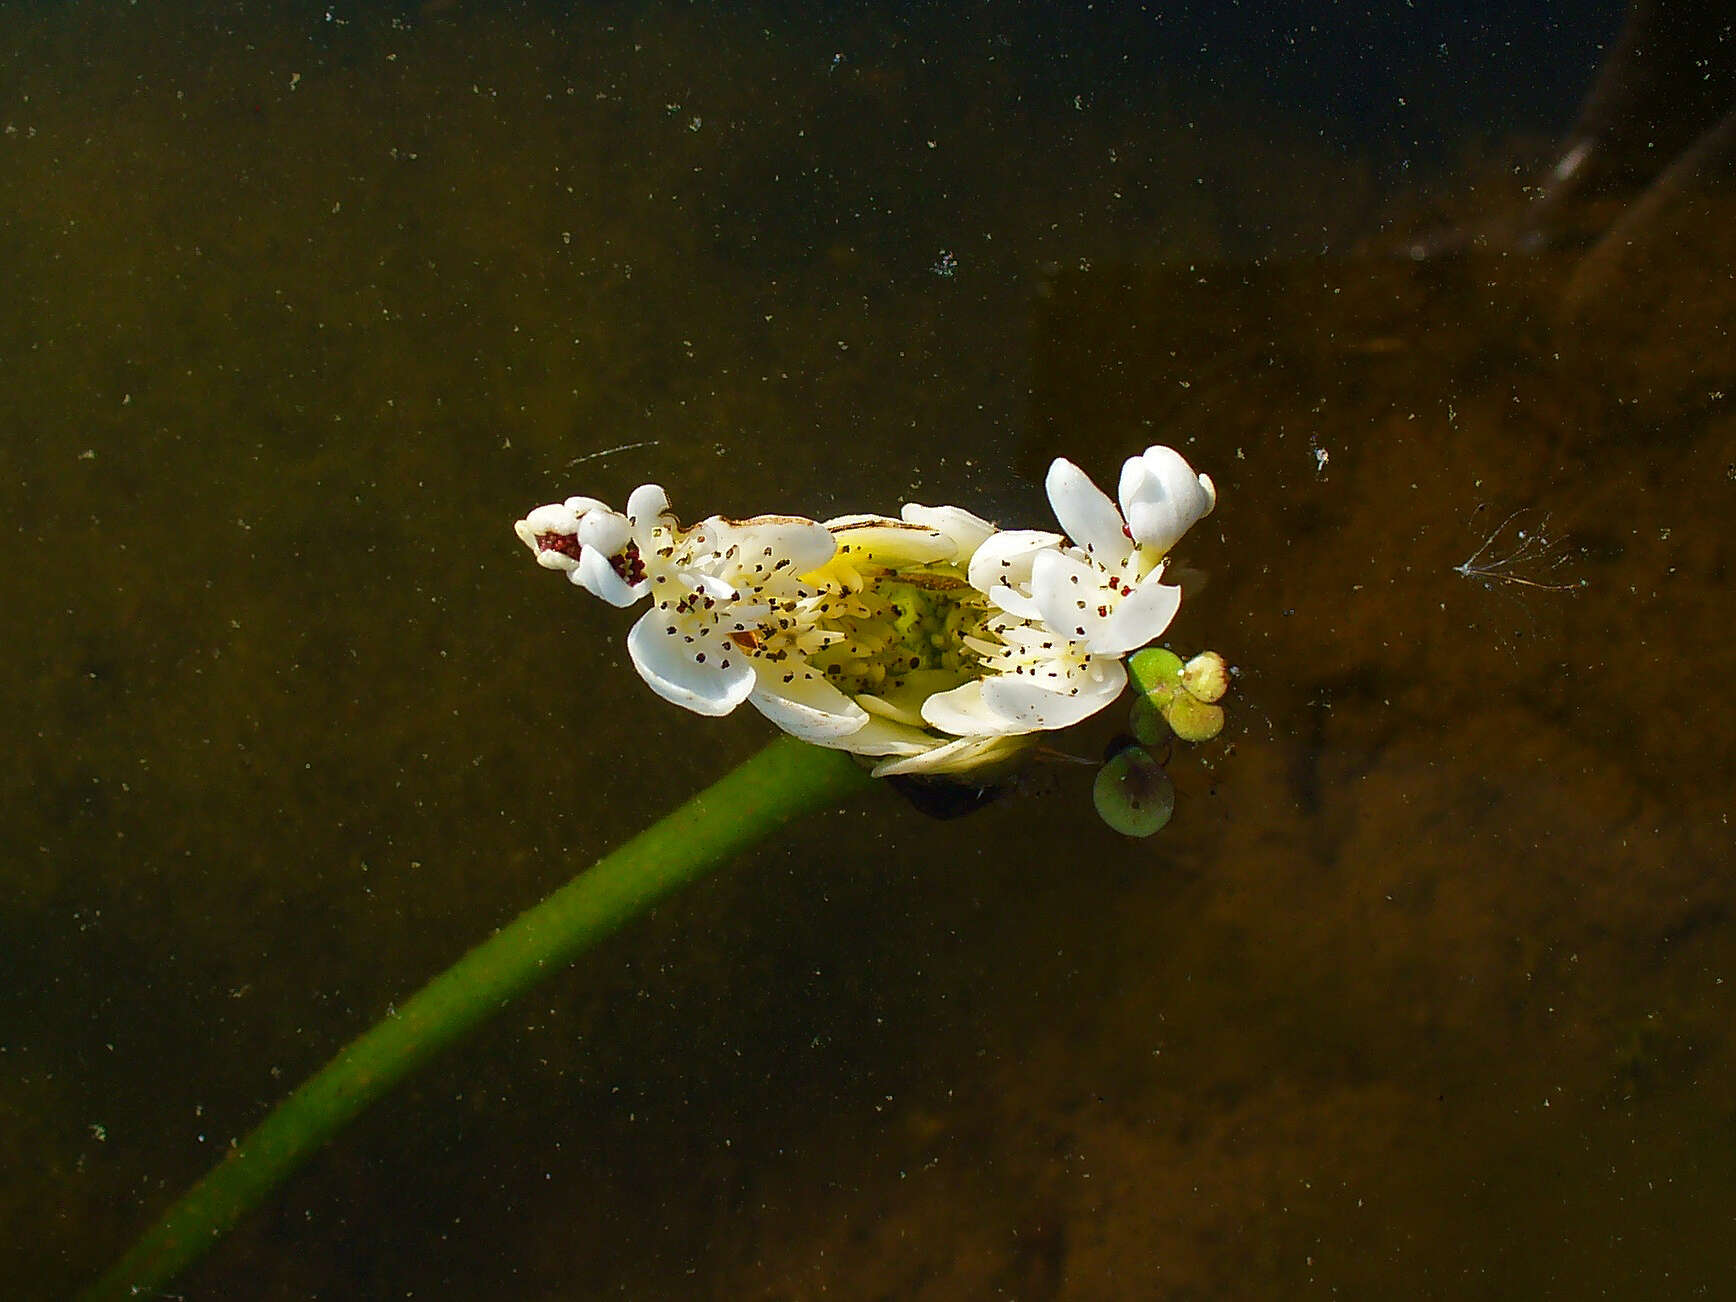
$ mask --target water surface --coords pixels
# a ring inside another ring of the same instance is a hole
[[[1525,93],[1489,76],[1515,32],[1352,30],[1285,9],[1257,30],[1166,18],[884,8],[818,22],[791,8],[425,6],[424,10],[21,10],[6,43],[3,230],[8,653],[0,690],[15,742],[6,788],[0,1091],[4,1276],[50,1298],[91,1277],[297,1081],[471,943],[764,741],[758,717],[703,721],[658,703],[624,664],[625,619],[532,567],[510,522],[542,500],[662,481],[683,513],[872,510],[951,500],[1013,525],[1043,523],[1042,467],[1064,453],[1102,477],[1150,441],[1172,442],[1217,480],[1222,503],[1178,558],[1207,579],[1171,631],[1181,649],[1218,648],[1241,670],[1224,738],[1172,757],[1179,813],[1159,838],[1125,842],[1091,812],[1088,769],[1050,766],[981,814],[938,824],[885,791],[790,831],[559,976],[342,1137],[178,1288],[187,1297],[1697,1296],[1727,1280],[1736,1144],[1731,1052],[1729,511],[1736,488],[1729,221],[1695,209],[1566,312],[1576,251],[1415,265],[1382,255],[1427,178],[1455,213],[1517,197],[1511,156],[1563,126],[1612,14],[1544,11]],[[1064,741],[1092,755],[1112,724]]]

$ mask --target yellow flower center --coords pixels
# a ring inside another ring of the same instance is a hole
[[[916,710],[921,699],[983,676],[983,653],[994,650],[1000,641],[985,625],[997,612],[956,567],[936,564],[889,569],[859,555],[844,563],[834,562],[803,580],[804,596],[774,603],[768,617],[747,631],[730,634],[742,648],[777,662],[794,653],[849,696],[873,695],[897,702],[908,700]]]

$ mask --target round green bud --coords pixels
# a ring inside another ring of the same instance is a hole
[[[1221,732],[1225,721],[1224,711],[1219,705],[1203,702],[1186,691],[1174,696],[1163,713],[1178,737],[1186,741],[1201,742],[1214,738]]]
[[[1106,762],[1096,777],[1093,794],[1097,811],[1107,825],[1117,832],[1130,837],[1146,837],[1158,831],[1169,821],[1174,809],[1175,793],[1172,783],[1160,765],[1142,748],[1135,746],[1122,751]]]
[[[1181,672],[1182,685],[1192,695],[1202,702],[1211,703],[1220,700],[1227,692],[1229,685],[1229,669],[1222,656],[1215,652],[1207,651],[1195,656],[1186,663]]]
[[[1158,647],[1146,647],[1128,658],[1127,668],[1136,690],[1147,694],[1164,689],[1172,689],[1179,685],[1183,670],[1182,660],[1171,651]]]

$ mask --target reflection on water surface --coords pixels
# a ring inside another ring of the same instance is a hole
[[[573,19],[458,8],[389,17],[37,13],[13,38],[7,205],[13,558],[2,595],[22,638],[0,683],[15,729],[3,922],[7,1275],[55,1297],[90,1275],[298,1079],[478,936],[759,744],[758,721],[692,719],[656,703],[625,667],[617,613],[554,591],[524,564],[510,522],[550,495],[662,481],[705,510],[845,511],[954,500],[1010,522],[1041,519],[1040,467],[1062,452],[1100,476],[1149,441],[1173,442],[1219,482],[1222,502],[1181,558],[1208,580],[1172,632],[1183,649],[1220,648],[1241,670],[1226,737],[1173,760],[1177,817],[1151,842],[1126,843],[1096,822],[1086,770],[1041,769],[1021,794],[952,824],[923,820],[889,792],[813,822],[696,889],[540,992],[354,1129],[185,1283],[189,1295],[1075,1296],[1690,1294],[1722,1277],[1736,1135],[1729,1060],[1727,517],[1732,489],[1730,222],[1693,208],[1610,291],[1567,313],[1573,251],[1420,264],[1322,255],[1376,229],[1388,160],[1343,120],[1268,112],[1231,61],[1139,76],[1114,56],[1136,31],[903,18],[818,23],[624,7]],[[1547,540],[1548,569],[1458,572],[1512,514]]]

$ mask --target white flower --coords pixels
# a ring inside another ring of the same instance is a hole
[[[970,580],[1007,613],[1040,622],[1098,655],[1121,656],[1160,637],[1180,607],[1181,589],[1161,583],[1164,557],[1176,540],[1215,505],[1215,491],[1208,476],[1196,475],[1181,456],[1168,448],[1155,446],[1124,464],[1119,485],[1120,509],[1071,461],[1056,459],[1045,481],[1052,509],[1071,543],[1052,534],[1020,531],[998,534],[976,552]]]
[[[629,657],[648,685],[663,698],[702,715],[727,715],[746,700],[786,732],[818,744],[884,758],[901,772],[958,771],[994,764],[1024,744],[1001,729],[988,736],[940,734],[923,720],[919,709],[924,696],[967,679],[976,664],[944,628],[949,603],[931,595],[969,587],[943,567],[972,552],[994,527],[957,508],[906,508],[907,520],[855,515],[820,524],[800,517],[709,518],[683,529],[659,486],[636,489],[624,515],[589,497],[538,508],[517,524],[517,533],[542,564],[618,606],[650,597],[651,605],[626,637]],[[994,613],[981,603],[959,626]]]
[[[533,550],[540,565],[567,573],[570,580],[610,603],[622,607],[633,604],[646,592],[642,574],[633,570],[630,560],[616,570],[613,559],[622,556],[631,531],[626,519],[609,510],[602,502],[586,497],[572,497],[561,503],[537,508],[515,526],[518,536]]]
[[[1118,487],[1121,510],[1138,545],[1160,558],[1196,523],[1212,512],[1216,501],[1215,487],[1208,475],[1196,474],[1186,460],[1172,448],[1156,445],[1124,463]]]
[[[1211,485],[1169,449],[1153,448],[1123,469],[1121,513],[1072,463],[1057,460],[1048,476],[1051,502],[1066,533],[1004,531],[960,508],[906,505],[899,519],[859,514],[821,523],[795,516],[711,517],[683,528],[656,484],[635,489],[623,514],[587,496],[536,509],[516,526],[540,563],[616,606],[652,603],[627,636],[628,656],[648,685],[667,700],[703,715],[724,715],[747,701],[785,731],[810,742],[879,758],[875,774],[964,772],[999,766],[1041,731],[1071,726],[1117,699],[1127,680],[1119,655],[1161,634],[1179,602],[1179,590],[1157,583],[1166,548],[1212,505]]]

